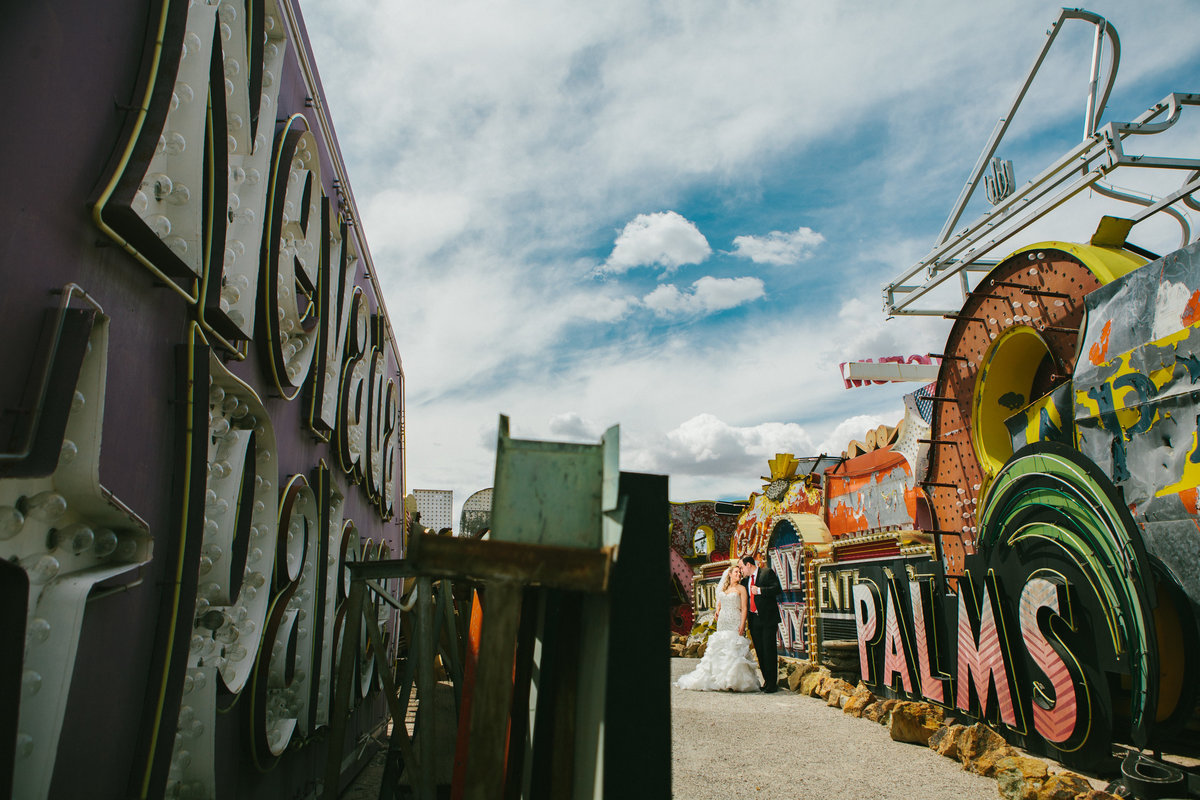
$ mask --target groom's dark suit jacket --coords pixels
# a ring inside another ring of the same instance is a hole
[[[778,597],[782,590],[778,577],[770,568],[760,567],[755,578],[755,584],[762,594],[754,595],[755,604],[759,621],[763,624],[778,625],[781,620],[778,603]],[[749,593],[750,585],[750,577],[745,577],[742,582]]]

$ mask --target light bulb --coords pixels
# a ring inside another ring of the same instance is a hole
[[[44,644],[49,638],[51,631],[51,626],[49,622],[43,618],[35,618],[30,621],[27,629],[26,638],[27,644],[32,645],[37,645]]]
[[[160,238],[164,238],[170,234],[172,227],[170,220],[164,215],[158,214],[152,216],[147,222],[152,231]]]
[[[28,758],[32,754],[34,747],[34,740],[29,734],[21,732],[17,734],[16,749],[16,755],[18,759]]]
[[[23,526],[25,518],[23,514],[17,508],[10,506],[0,506],[0,540],[4,540],[11,539],[19,533]]]
[[[44,491],[34,496],[28,500],[27,512],[28,516],[50,523],[54,522],[61,518],[67,509],[68,505],[64,496],[53,491]]]
[[[164,142],[164,150],[167,155],[176,156],[181,154],[186,150],[187,142],[185,137],[180,133],[176,131],[165,133]]]
[[[70,550],[74,555],[79,555],[92,547],[95,541],[94,531],[89,527],[81,523],[77,523],[56,531],[54,535],[54,545],[56,549]]]
[[[147,182],[151,188],[156,199],[160,201],[166,198],[173,190],[174,184],[171,178],[164,173],[157,173],[147,177]]]
[[[31,583],[40,584],[45,583],[56,577],[60,569],[60,562],[52,556],[44,555],[36,560],[36,561],[28,571],[29,579]]]
[[[166,200],[173,205],[178,206],[186,205],[191,200],[190,190],[186,185],[182,184],[176,183],[171,192],[167,195]]]

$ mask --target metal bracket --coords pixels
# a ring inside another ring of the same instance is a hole
[[[1114,83],[1120,56],[1120,43],[1115,29],[1102,17],[1086,10],[1064,8],[1048,32],[1046,41],[1006,115],[1001,117],[948,217],[931,252],[883,289],[883,306],[888,315],[938,315],[954,312],[916,307],[917,301],[957,274],[964,303],[971,287],[965,273],[985,271],[996,262],[980,260],[1030,225],[1090,188],[1111,199],[1133,202],[1146,207],[1131,219],[1136,223],[1163,211],[1181,224],[1184,246],[1192,236],[1186,217],[1173,206],[1179,203],[1200,211],[1200,204],[1190,195],[1200,189],[1200,159],[1126,154],[1122,141],[1130,135],[1155,135],[1171,129],[1181,116],[1183,106],[1200,105],[1200,93],[1172,93],[1132,121],[1098,125]],[[1011,173],[999,167],[996,176],[983,177],[989,164],[1001,162],[993,156],[1063,24],[1071,18],[1091,23],[1096,28],[1082,141],[1023,186],[1004,194],[1005,176],[1011,183]],[[1105,184],[1116,171],[1127,168],[1188,170],[1181,188],[1164,198],[1141,198]],[[957,233],[952,233],[981,181],[985,181],[993,207]],[[1105,40],[1109,43],[1109,69],[1101,87],[1100,65]]]

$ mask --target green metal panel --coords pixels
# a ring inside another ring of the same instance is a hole
[[[509,435],[509,419],[502,415],[500,419],[495,472],[491,539],[508,542],[590,548],[614,545],[619,542],[621,526],[617,506],[617,483],[619,479],[619,429],[615,426],[609,429],[597,445],[513,439]]]

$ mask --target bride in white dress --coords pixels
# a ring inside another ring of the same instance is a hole
[[[741,585],[742,571],[737,564],[725,571],[718,586],[717,605],[715,614],[716,630],[708,639],[704,656],[696,669],[680,678],[676,683],[680,688],[695,690],[726,690],[742,692],[755,691],[761,688],[754,661],[750,657],[750,643],[745,636],[747,609],[747,590]]]

